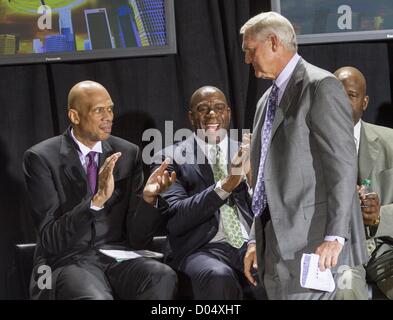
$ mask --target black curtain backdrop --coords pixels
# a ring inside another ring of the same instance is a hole
[[[262,94],[270,85],[269,81],[255,79],[253,71],[243,62],[239,29],[249,17],[269,8],[269,0],[175,0],[177,47],[178,53],[174,55],[154,57],[52,64],[6,66],[0,67],[0,107],[2,111],[0,121],[0,299],[17,298],[19,291],[14,274],[14,243],[35,242],[35,233],[26,196],[22,168],[22,159],[24,151],[38,142],[63,132],[68,124],[66,109],[68,91],[77,82],[88,79],[100,82],[107,88],[115,104],[115,121],[113,133],[142,147],[149,142],[142,142],[142,134],[146,129],[155,128],[164,133],[165,121],[173,121],[174,129],[189,128],[187,115],[189,97],[200,86],[213,85],[222,89],[229,99],[232,110],[232,128],[251,128],[256,103]],[[393,110],[391,104],[393,72],[392,63],[393,44],[389,42],[367,42],[304,46],[299,47],[300,54],[308,61],[332,72],[339,67],[346,65],[358,67],[367,76],[370,105],[364,117],[366,121],[393,127]]]

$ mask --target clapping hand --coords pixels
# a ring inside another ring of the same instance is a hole
[[[118,153],[113,154],[107,158],[102,166],[99,171],[98,180],[98,189],[92,200],[93,205],[99,207],[103,207],[106,201],[111,197],[114,190],[114,183],[113,170],[115,165],[117,161],[121,156],[121,152],[116,152]]]
[[[147,202],[153,205],[155,204],[158,195],[168,189],[171,184],[176,180],[176,173],[173,171],[169,176],[169,172],[167,170],[170,160],[169,158],[166,158],[164,162],[151,174],[146,183],[145,187],[143,191],[143,199]]]
[[[231,192],[244,180],[244,176],[250,172],[250,146],[251,134],[248,133],[243,135],[242,143],[238,151],[233,158],[231,162],[230,170],[229,175],[222,182],[222,189],[227,192]]]
[[[231,162],[231,175],[236,175],[243,176],[247,174],[250,170],[250,146],[251,134],[244,134],[243,136],[242,143],[238,151],[233,158]]]

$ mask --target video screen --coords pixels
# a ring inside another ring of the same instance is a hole
[[[305,0],[301,2],[290,0],[282,0],[280,1],[272,1],[272,5],[277,7],[276,3],[279,3],[280,12],[292,22],[298,35],[327,33],[372,31],[389,30],[393,29],[393,0],[349,0],[345,1],[339,0]]]
[[[0,57],[11,56],[38,55],[56,53],[86,52],[104,49],[147,48],[166,46],[168,42],[165,17],[165,0],[56,0],[1,0],[0,5]]]

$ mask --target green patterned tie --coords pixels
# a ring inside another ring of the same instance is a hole
[[[237,208],[235,204],[229,204],[231,205],[224,204],[220,209],[222,219],[225,233],[227,237],[229,244],[236,248],[239,248],[243,245],[244,241],[241,230],[240,223],[237,213]],[[217,182],[227,176],[227,170],[224,156],[220,148],[216,145],[212,147],[211,151],[213,155],[212,159],[215,159],[212,164],[212,166],[215,182]]]

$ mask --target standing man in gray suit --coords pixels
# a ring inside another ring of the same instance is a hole
[[[274,12],[266,12],[251,18],[241,29],[246,63],[253,65],[256,77],[273,80],[273,85],[262,97],[258,103],[254,121],[251,148],[251,161],[253,196],[252,207],[255,216],[251,236],[257,243],[250,242],[244,262],[247,279],[254,283],[250,270],[256,267],[270,299],[332,299],[335,293],[308,289],[300,286],[300,264],[303,253],[314,253],[319,255],[319,267],[322,271],[330,267],[336,280],[338,268],[343,265],[358,265],[366,261],[365,240],[356,187],[357,173],[355,144],[353,138],[353,125],[349,103],[342,86],[333,75],[306,62],[297,53],[296,36],[292,25],[286,18]]]
[[[368,107],[369,99],[366,88],[366,80],[363,74],[357,69],[353,67],[343,67],[334,72],[337,78],[342,82],[349,98],[352,108],[354,125],[354,134],[358,155],[358,185],[364,179],[371,180],[371,194],[361,196],[363,220],[366,232],[368,254],[372,256],[380,257],[392,248],[386,242],[386,237],[393,237],[393,129],[371,124],[361,120],[363,113]],[[377,259],[366,266],[369,282],[375,282],[384,294],[392,300],[393,298],[393,258],[388,259]],[[350,273],[352,277],[351,282],[355,284],[352,288],[339,292],[343,299],[358,297],[363,294],[366,283],[359,280],[364,278],[356,275],[365,273],[364,266],[359,266]]]

